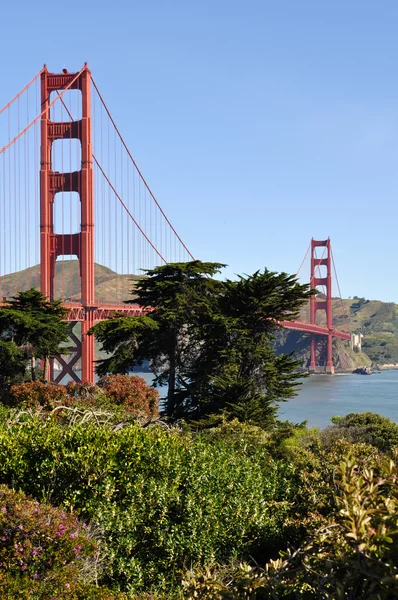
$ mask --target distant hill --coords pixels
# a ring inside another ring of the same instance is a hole
[[[361,332],[364,336],[362,346],[364,351],[374,363],[398,363],[398,305],[394,303],[387,303],[375,300],[367,300],[364,298],[355,298],[346,302],[351,315],[352,330],[355,332]]]
[[[131,299],[135,281],[143,276],[137,275],[119,274],[107,267],[95,263],[95,298],[97,302],[112,303],[121,303],[125,300]],[[56,261],[56,286],[55,295],[57,299],[61,297],[67,300],[80,300],[80,283],[79,262],[75,260]],[[40,266],[36,265],[27,269],[0,277],[0,296],[9,298],[19,292],[33,287],[40,288]]]
[[[333,314],[334,326],[338,329],[355,333],[362,333],[362,352],[352,351],[340,340],[334,340],[334,359],[336,367],[345,370],[353,369],[358,366],[366,366],[372,364],[398,364],[398,305],[394,303],[387,303],[376,300],[367,300],[363,298],[355,297],[351,299],[333,299]],[[284,331],[279,334],[277,348],[278,352],[289,352],[295,350],[302,361],[303,366],[308,366],[310,346],[309,336],[295,332]],[[318,311],[316,321],[320,324],[325,324],[325,311]],[[300,318],[309,321],[309,305],[302,310]],[[325,355],[326,343],[324,343],[323,355]]]

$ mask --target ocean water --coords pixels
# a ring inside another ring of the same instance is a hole
[[[375,412],[391,418],[394,422],[398,422],[398,370],[385,370],[368,376],[351,374],[343,375],[314,375],[305,379],[297,396],[280,404],[279,419],[295,422],[307,421],[308,426],[325,427],[330,424],[330,418],[337,415],[342,416],[351,412]]]

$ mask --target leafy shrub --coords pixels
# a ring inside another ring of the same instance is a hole
[[[276,463],[262,448],[256,453],[253,446],[246,451],[244,438],[237,450],[221,440],[206,440],[159,428],[145,429],[131,425],[119,431],[87,424],[73,427],[64,427],[51,420],[43,421],[32,419],[15,426],[0,425],[0,482],[13,483],[40,500],[46,497],[55,505],[71,508],[103,531],[105,552],[108,560],[101,582],[124,590],[149,591],[151,586],[163,590],[177,583],[186,564],[205,564],[212,560],[225,561],[235,556],[268,557],[284,547],[291,533],[302,526],[303,515],[313,507],[314,487],[308,484],[301,507],[293,506],[301,484],[300,467],[292,463]]]
[[[316,531],[330,523],[339,510],[336,498],[336,467],[349,450],[355,453],[357,467],[362,470],[375,458],[381,462],[374,447],[366,444],[351,444],[345,439],[335,440],[329,449],[325,448],[318,433],[286,425],[272,433],[253,426],[232,421],[198,433],[158,427],[144,429],[132,423],[117,431],[88,421],[66,427],[65,422],[27,416],[20,423],[7,418],[0,426],[0,482],[19,487],[37,499],[73,511],[103,533],[103,549],[108,559],[99,583],[130,593],[155,590],[166,591],[178,586],[187,564],[197,568],[203,565],[253,558],[262,565],[288,547],[301,545],[305,539],[313,539]],[[234,566],[238,578],[248,576],[244,567]],[[80,387],[76,394],[86,394]]]
[[[10,394],[10,402],[12,406],[23,406],[35,408],[42,407],[48,410],[50,410],[61,404],[68,402],[69,396],[64,385],[46,384],[39,381],[32,381],[26,383],[14,385],[11,387]]]
[[[233,563],[226,565],[215,565],[202,568],[193,569],[186,573],[183,583],[183,587],[185,592],[184,597],[188,600],[241,600],[272,599],[269,582],[264,570],[259,568],[254,567],[246,563]],[[278,599],[282,596],[275,596],[273,597]]]
[[[67,424],[75,422],[80,418],[86,421],[91,419],[95,420],[100,424],[120,422],[140,418],[150,419],[159,416],[159,396],[157,391],[146,384],[142,378],[135,376],[110,375],[101,379],[99,383],[101,387],[95,385],[70,382],[66,385],[45,384],[39,381],[35,381],[11,386],[10,395],[10,406],[25,410],[34,411],[43,418],[50,413],[56,418]]]
[[[312,538],[295,551],[283,552],[280,559],[269,562],[264,569],[243,564],[218,565],[188,572],[184,581],[185,597],[189,600],[219,600],[279,599],[324,600],[350,598],[358,600],[392,600],[398,596],[398,504],[397,467],[391,462],[385,466],[378,464],[377,468],[383,470],[383,477],[378,476],[372,469],[364,469],[361,474],[355,462],[349,458],[339,468],[339,492],[337,496],[338,511],[337,516],[315,532]]]
[[[327,525],[317,531],[307,544],[291,555],[286,554],[283,558],[271,565],[271,576],[282,570],[285,587],[296,591],[305,587],[314,591],[319,599],[338,598],[354,598],[360,600],[391,600],[398,596],[398,500],[397,469],[393,462],[383,464],[380,460],[375,464],[378,474],[371,468],[360,470],[356,462],[349,457],[338,469],[338,492],[337,497],[338,513]],[[292,579],[292,573],[297,573]]]
[[[101,378],[98,382],[98,386],[103,389],[108,399],[116,405],[121,405],[129,411],[133,416],[138,417],[142,416],[147,417],[155,417],[159,416],[159,394],[157,390],[147,385],[144,379],[137,376],[119,375],[108,375]]]
[[[0,591],[2,599],[6,600],[108,600],[155,600],[147,596],[140,597],[132,596],[128,596],[122,593],[114,592],[102,586],[98,587],[92,584],[78,583],[74,586],[61,588],[55,583],[34,581],[33,583],[20,577],[16,578],[5,574],[4,576],[0,574]]]
[[[16,492],[1,484],[0,489],[0,589],[2,597],[10,597],[10,590],[14,585],[18,590],[18,598],[23,589],[30,593],[29,597],[48,598],[55,595],[59,598],[69,597],[81,582],[89,583],[90,578],[95,579],[97,551],[94,542],[88,538],[85,524],[80,524],[74,516],[56,508],[30,500],[21,492]]]
[[[374,447],[379,451],[384,453],[391,454],[395,446],[398,446],[398,424],[394,423],[388,418],[376,413],[368,412],[363,413],[351,413],[343,417],[332,417],[334,425],[323,431],[321,437],[325,445],[328,447],[337,439],[345,439],[353,443],[365,443]]]

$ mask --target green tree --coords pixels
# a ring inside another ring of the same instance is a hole
[[[0,340],[0,398],[11,384],[17,382],[18,380],[22,381],[26,370],[27,360],[23,353],[13,341],[6,341]]]
[[[114,317],[97,323],[88,333],[96,338],[102,345],[101,350],[109,355],[107,358],[99,360],[96,369],[98,375],[103,376],[110,374],[126,374],[137,366],[141,366],[145,359],[144,343],[151,337],[151,330],[159,328],[157,322],[151,317],[146,315],[138,317],[129,316],[122,313],[115,313]]]
[[[0,309],[0,322],[1,340],[6,343],[13,343],[25,359],[30,362],[31,379],[35,379],[34,359],[43,359],[46,368],[48,360],[59,352],[61,343],[67,341],[67,325],[64,320],[68,312],[62,305],[62,300],[51,302],[39,291],[33,288],[25,292],[21,292]],[[21,355],[15,352],[15,366],[20,363]],[[8,346],[9,352],[12,346]]]
[[[190,409],[194,417],[201,418],[209,414],[222,412],[230,417],[267,427],[273,425],[278,401],[295,396],[299,375],[299,362],[290,355],[276,356],[274,348],[275,334],[280,321],[296,319],[300,308],[312,293],[306,285],[300,285],[295,278],[284,273],[275,273],[265,269],[250,276],[239,277],[237,281],[227,281],[222,284],[222,293],[217,296],[217,309],[210,324],[205,329],[201,355],[196,363],[192,379],[198,383],[196,394],[191,398]]]
[[[146,276],[141,279],[134,291],[136,297],[131,301],[147,309],[149,314],[141,317],[130,317],[116,314],[113,319],[96,324],[89,333],[95,334],[97,340],[102,343],[102,350],[113,355],[98,362],[97,373],[102,376],[108,373],[125,373],[149,359],[156,378],[155,383],[160,386],[167,385],[167,415],[176,416],[178,407],[183,404],[192,387],[189,383],[192,373],[191,367],[193,358],[197,356],[200,346],[203,342],[203,323],[207,323],[214,308],[215,299],[221,288],[221,283],[211,278],[225,265],[218,263],[207,263],[199,261],[192,261],[187,263],[170,263],[145,272]]]
[[[276,357],[273,345],[278,322],[295,318],[301,306],[311,294],[307,285],[300,285],[294,277],[265,270],[233,281],[218,281],[212,278],[224,264],[193,262],[170,264],[148,271],[135,290],[136,296],[133,301],[149,310],[145,317],[125,317],[117,314],[111,321],[98,324],[91,331],[103,345],[103,349],[114,355],[100,362],[97,371],[101,376],[107,372],[124,372],[148,359],[156,375],[156,384],[168,386],[166,411],[168,416],[201,419],[211,414],[223,412],[231,417],[267,426],[274,420],[276,401],[294,395],[298,377],[298,363],[290,356],[283,355]]]

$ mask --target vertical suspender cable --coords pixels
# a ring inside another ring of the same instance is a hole
[[[25,238],[26,258],[26,266],[28,267],[32,266],[29,260],[30,244],[30,227],[31,221],[30,190],[30,151],[30,141],[31,135],[29,130],[25,138],[26,142],[25,147],[25,189],[24,196],[25,194],[26,234]],[[26,117],[28,123],[29,121],[29,91],[27,91],[27,97],[26,108],[27,106]],[[29,281],[29,287],[31,287],[31,283]]]
[[[37,123],[34,126],[34,156],[35,190],[34,196],[35,210],[35,229],[34,233],[35,237],[35,255],[36,275],[36,288],[40,290],[40,256],[39,252],[40,242],[39,217],[39,144],[39,127]],[[39,87],[36,80],[36,99],[36,115],[39,111],[38,102]]]

